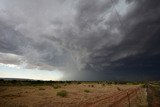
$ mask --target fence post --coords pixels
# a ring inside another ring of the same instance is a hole
[[[127,90],[127,95],[129,106],[130,107],[131,107],[130,104],[130,99],[128,91]]]

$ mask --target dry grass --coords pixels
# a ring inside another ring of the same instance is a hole
[[[4,86],[0,87],[0,91],[1,90],[4,92],[0,92],[0,107],[9,107],[13,106],[14,107],[21,106],[25,106],[44,107],[42,106],[48,107],[53,106],[57,107],[70,106],[72,107],[77,106],[89,106],[86,104],[92,103],[90,102],[96,101],[100,98],[110,96],[120,91],[116,88],[118,87],[122,90],[124,90],[132,88],[139,87],[138,85],[106,85],[102,87],[102,85],[100,84],[89,84],[82,83],[80,84],[68,84],[66,85],[58,84],[57,88],[54,88],[54,86],[44,85],[46,86]],[[105,105],[109,104],[109,102],[105,102]],[[65,92],[63,91],[62,93],[62,90],[65,90]],[[59,88],[59,85],[60,86],[62,87]],[[89,91],[89,94],[85,94],[88,93]],[[89,87],[88,85],[89,85],[91,86]]]

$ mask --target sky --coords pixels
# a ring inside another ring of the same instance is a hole
[[[7,78],[23,78],[45,80],[119,80],[130,81],[153,80],[160,80],[160,5],[160,0],[0,0],[0,77]]]

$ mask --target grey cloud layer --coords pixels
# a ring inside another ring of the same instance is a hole
[[[115,10],[122,8],[117,5],[123,1],[117,0],[52,0],[38,0],[40,1],[32,0],[16,0],[12,1],[2,0],[2,4],[4,8],[0,10],[0,51],[1,63],[16,64],[20,64],[25,62],[28,65],[25,67],[31,69],[36,68],[50,70],[58,69],[67,75],[64,79],[118,79],[125,78],[124,73],[128,76],[138,74],[143,71],[141,74],[145,74],[144,79],[151,73],[145,69],[147,69],[146,64],[150,65],[156,76],[159,73],[160,68],[155,66],[160,63],[156,58],[159,59],[160,52],[158,47],[160,38],[159,39],[160,24],[159,26],[160,12],[160,2],[157,0],[128,0],[124,1],[126,6],[129,6],[126,13],[122,15],[123,14],[118,13],[122,10]],[[17,60],[21,58],[20,62],[13,61],[7,62],[10,57],[4,56],[5,53],[17,55]],[[151,60],[148,64],[145,62]],[[154,74],[153,76],[150,78],[154,78]]]

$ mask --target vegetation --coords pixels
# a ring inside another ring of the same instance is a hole
[[[66,97],[68,94],[66,90],[61,90],[63,91],[57,92],[57,96]]]
[[[147,88],[147,84],[142,84],[141,87],[143,88]]]
[[[84,83],[89,84],[93,84],[91,85],[87,85],[90,87],[94,87],[93,83],[102,84],[102,86],[109,85],[123,84],[132,85],[145,84],[145,82],[137,81],[139,82],[124,81],[50,81],[34,80],[8,80],[0,79],[0,85],[2,86],[15,85],[13,86],[17,85],[22,86],[28,85],[32,86],[30,85],[35,86],[48,85],[52,85],[53,87],[53,88],[57,89],[62,87],[61,86],[65,86],[68,84],[80,84]],[[60,85],[57,84],[61,84],[61,85],[60,87]]]
[[[92,98],[93,98],[93,101],[101,100],[102,98],[98,96],[106,97],[113,96],[114,98],[105,99],[107,105],[107,103],[110,105],[108,102],[114,100],[113,102],[117,101],[121,98],[126,97],[126,93],[128,89],[135,89],[138,87],[138,97],[134,92],[133,95],[134,101],[137,102],[142,105],[148,104],[148,100],[153,102],[155,101],[153,97],[152,96],[154,95],[159,96],[159,84],[155,83],[153,83],[149,85],[155,88],[152,88],[155,94],[153,93],[149,94],[150,95],[150,99],[146,100],[147,94],[146,93],[146,89],[141,88],[138,86],[141,86],[145,88],[148,87],[148,84],[145,84],[145,82],[132,82],[108,81],[45,81],[25,80],[13,80],[15,81],[9,80],[0,80],[0,93],[1,91],[0,98],[0,106],[2,102],[2,106],[6,104],[5,100],[2,99],[6,99],[10,104],[19,104],[16,102],[20,102],[21,99],[22,104],[28,105],[29,103],[27,102],[32,102],[32,99],[36,99],[36,101],[32,103],[39,106],[38,102],[42,102],[40,98],[43,98],[44,100],[45,105],[51,106],[55,106],[59,105],[66,106],[66,104],[70,104],[72,106],[81,106],[82,103],[87,104],[85,103],[90,103],[90,100],[85,100],[84,102],[78,99],[87,98],[85,99]],[[94,103],[96,104],[100,104],[102,103],[96,102]],[[140,95],[139,91],[142,91]],[[51,103],[47,103],[51,101],[53,101]],[[72,105],[74,101],[75,105]],[[123,93],[121,94],[116,94],[118,93]],[[27,101],[25,103],[25,100],[29,100]],[[158,90],[154,91],[154,89]],[[105,95],[102,94],[104,93]]]
[[[45,88],[41,87],[40,86],[39,90],[45,90]]]
[[[149,107],[153,107],[152,106],[154,107],[155,103],[157,106],[158,107],[160,106],[160,82],[151,82],[147,84],[147,98]]]
[[[105,84],[105,83],[103,83],[102,85],[104,88]]]
[[[84,90],[84,92],[89,93],[91,91],[88,90]]]
[[[56,89],[61,88],[61,86],[59,85],[53,85],[53,88]]]

